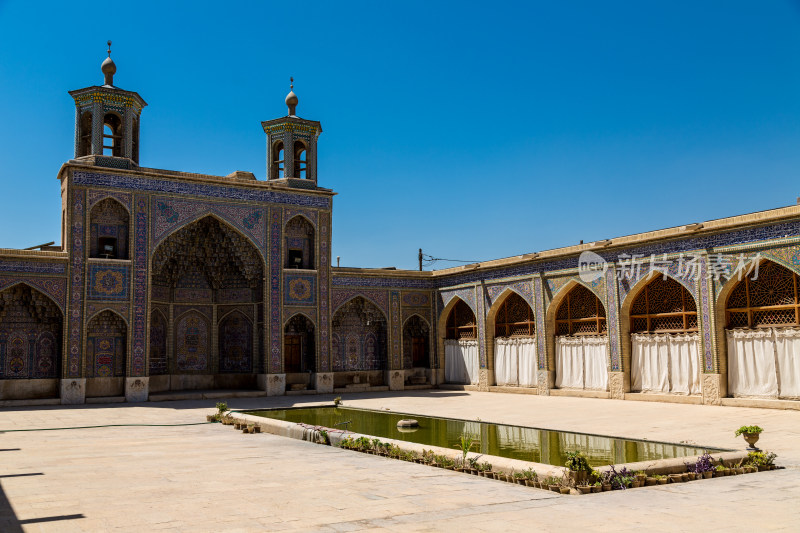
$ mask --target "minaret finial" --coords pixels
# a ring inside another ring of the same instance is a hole
[[[285,102],[288,108],[288,112],[289,116],[296,116],[296,107],[298,103],[298,99],[293,90],[293,77],[290,77],[290,93],[286,97]]]
[[[105,85],[108,86],[113,87],[113,77],[116,72],[116,66],[110,56],[111,52],[111,48],[112,40],[107,40],[108,48],[108,57],[102,62],[101,69],[105,78]]]

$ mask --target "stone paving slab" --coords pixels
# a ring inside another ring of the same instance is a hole
[[[0,475],[0,532],[133,531],[507,531],[535,529],[539,531],[689,531],[796,531],[800,513],[800,412],[740,408],[448,391],[343,395],[346,405],[559,429],[735,448],[744,444],[732,434],[739,425],[757,423],[766,429],[759,444],[778,453],[785,470],[584,496],[562,496],[548,492],[265,434],[246,435],[219,424],[169,426],[196,423],[214,408],[213,400],[65,407],[51,406],[5,409],[0,414],[0,451]],[[232,408],[282,407],[328,401],[333,397],[294,396],[290,397],[233,399],[228,402]],[[162,424],[145,426],[19,432],[8,430],[105,425],[110,424]]]

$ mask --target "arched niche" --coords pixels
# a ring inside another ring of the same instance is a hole
[[[123,317],[110,310],[105,310],[98,313],[88,321],[86,332],[85,373],[87,378],[86,389],[86,397],[94,397],[122,396],[124,392],[124,379],[126,375],[127,363],[127,325]]]
[[[57,398],[59,394],[58,379],[61,375],[63,351],[62,346],[63,316],[61,311],[52,299],[36,289],[24,283],[17,283],[0,291],[0,379],[8,380],[5,387],[0,388],[0,400],[17,400],[47,398]]]
[[[697,395],[701,394],[702,355],[697,304],[694,297],[682,283],[659,272],[652,272],[632,287],[620,310],[620,324],[623,370],[629,378],[632,392],[640,392],[666,394]]]
[[[308,219],[301,215],[297,215],[287,222],[284,233],[285,243],[285,253],[284,268],[301,269],[315,269],[315,232],[314,227]]]
[[[720,333],[718,346],[720,357],[720,373],[724,372],[727,379],[727,393],[733,396],[800,400],[800,276],[795,272],[773,261],[761,260],[756,271],[740,278],[736,276],[724,285],[718,300],[725,303],[718,308],[717,323]]]
[[[533,387],[537,385],[538,375],[538,356],[537,351],[535,317],[533,309],[523,297],[511,289],[506,289],[495,301],[489,310],[486,323],[486,345],[487,361],[494,384],[505,386],[514,386]]]
[[[316,372],[316,348],[314,323],[306,316],[298,313],[289,319],[284,328],[284,372],[288,374]]]
[[[151,376],[150,391],[197,389],[256,389],[259,361],[257,355],[263,344],[264,310],[264,259],[252,241],[230,225],[213,215],[207,215],[174,231],[157,246],[151,258],[151,299],[164,313],[171,336],[167,336],[166,349],[166,374]]]
[[[129,214],[123,205],[113,198],[106,198],[93,205],[90,214],[90,244],[89,249],[90,257],[110,259],[129,259]]]
[[[360,296],[352,299],[341,306],[334,314],[332,318],[332,342],[334,363],[333,368],[334,372],[363,372],[384,370],[388,368],[387,341],[387,321],[384,313],[368,300]]]

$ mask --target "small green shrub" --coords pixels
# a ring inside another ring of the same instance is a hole
[[[759,434],[765,430],[757,425],[752,425],[750,426],[742,426],[736,430],[735,435],[737,437],[745,433],[750,434]]]

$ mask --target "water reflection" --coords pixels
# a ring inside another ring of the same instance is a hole
[[[465,433],[474,437],[475,441],[473,451],[503,457],[563,466],[568,452],[580,450],[584,452],[593,466],[699,455],[703,453],[703,448],[672,444],[620,439],[615,438],[488,423],[436,418],[413,415],[420,427],[412,431],[398,429],[395,424],[408,415],[387,412],[342,408],[325,407],[262,411],[250,413],[265,417],[326,427],[334,427],[344,421],[351,421],[347,428],[351,431],[381,437],[449,448],[457,447],[461,435]]]

